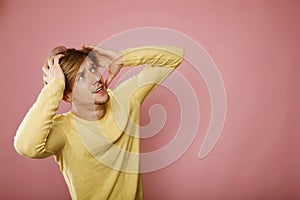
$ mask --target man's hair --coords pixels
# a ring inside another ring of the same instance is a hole
[[[76,77],[78,71],[81,65],[88,56],[92,61],[96,63],[96,60],[94,54],[91,50],[87,49],[75,50],[77,49],[71,48],[67,48],[63,46],[59,46],[50,51],[49,57],[54,56],[59,54],[63,54],[64,56],[60,58],[59,63],[62,69],[65,76],[65,89],[64,94],[67,94],[72,92],[73,87]]]

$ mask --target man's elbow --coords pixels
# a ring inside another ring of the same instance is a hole
[[[32,158],[38,158],[40,157],[38,151],[34,150],[36,149],[32,147],[34,146],[30,144],[23,141],[21,141],[15,138],[14,143],[14,147],[18,154],[20,154],[22,156]]]
[[[171,67],[177,68],[175,67],[177,67],[183,62],[184,58],[184,49],[180,47],[176,46],[174,48],[175,50],[173,51],[174,55],[172,59],[172,62]]]

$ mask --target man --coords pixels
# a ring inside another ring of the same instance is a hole
[[[172,72],[183,61],[183,49],[173,46],[148,46],[127,49],[120,52],[109,50],[105,50],[91,46],[84,46],[82,50],[70,49],[63,47],[55,48],[50,54],[47,64],[43,68],[45,86],[42,90],[37,100],[23,120],[17,131],[14,144],[16,149],[21,155],[33,158],[43,158],[54,155],[67,183],[72,199],[87,200],[111,199],[116,200],[121,199],[128,200],[143,199],[143,190],[139,161],[139,117],[140,105],[148,94]],[[145,64],[147,65],[140,73],[123,82],[114,90],[106,89],[123,66],[136,66]],[[62,99],[72,104],[71,111],[59,115],[55,114]],[[106,66],[108,74],[106,79],[101,75]]]

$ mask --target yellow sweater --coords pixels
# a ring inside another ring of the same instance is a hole
[[[88,121],[80,118],[69,112],[57,116],[56,111],[62,99],[65,85],[63,81],[57,78],[43,88],[37,100],[23,120],[17,131],[14,143],[16,149],[21,155],[33,158],[43,158],[54,155],[67,184],[73,200],[105,200],[109,199],[116,200],[139,200],[143,199],[143,189],[141,177],[139,170],[139,116],[140,106],[146,96],[174,70],[183,61],[183,49],[173,46],[147,46],[138,48],[132,48],[122,51],[124,58],[124,66],[148,65],[138,74],[121,83],[115,90],[107,90],[110,98],[106,106],[106,115],[98,121]]]

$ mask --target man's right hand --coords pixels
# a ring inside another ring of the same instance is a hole
[[[43,75],[43,80],[45,85],[51,83],[55,78],[59,78],[65,81],[65,77],[63,72],[61,68],[59,63],[59,59],[65,55],[62,54],[57,54],[59,55],[52,56],[47,60],[47,64],[46,64],[42,67]]]

